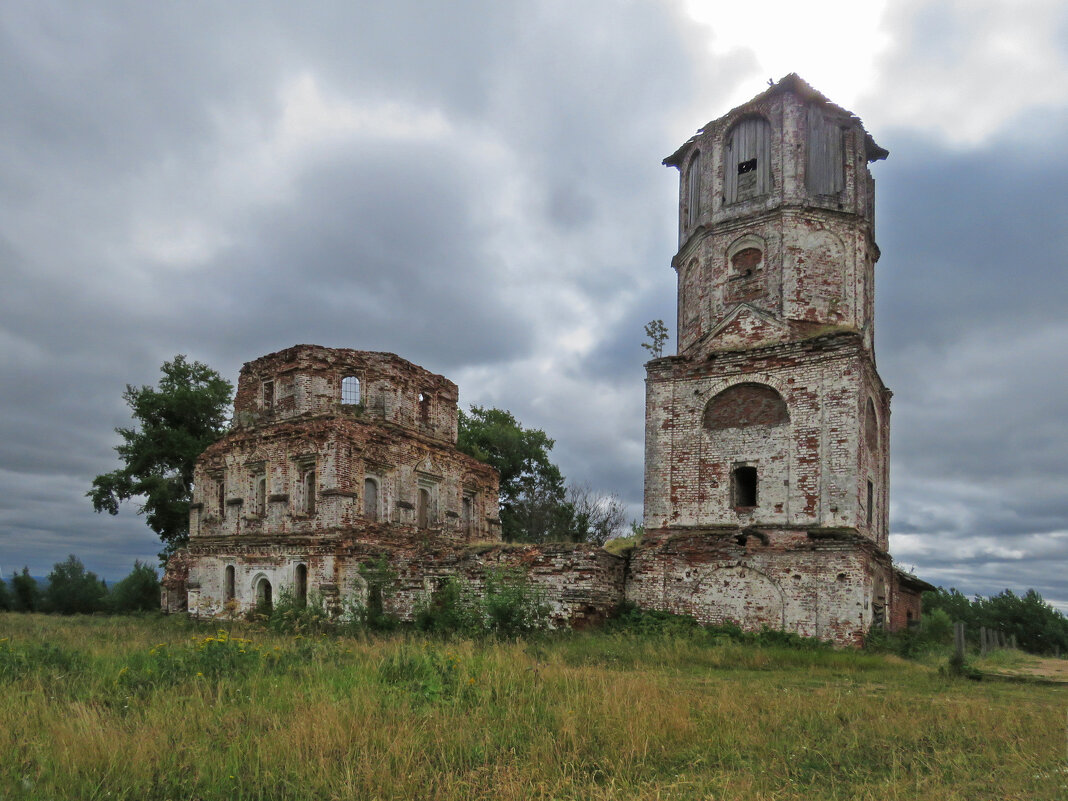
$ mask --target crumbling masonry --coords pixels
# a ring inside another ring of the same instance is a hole
[[[456,450],[456,385],[390,354],[298,346],[245,364],[239,382],[233,431],[206,451],[197,464],[188,550],[172,559],[165,582],[164,607],[210,615],[269,601],[284,586],[300,597],[314,590],[339,609],[344,596],[366,594],[357,566],[384,555],[400,576],[393,612],[409,615],[418,597],[454,573],[478,583],[488,565],[521,565],[546,592],[558,622],[576,625],[603,618],[624,600],[646,607],[693,615],[702,622],[735,621],[747,628],[769,627],[856,645],[873,624],[898,629],[919,618],[923,582],[894,569],[888,550],[889,434],[890,393],[877,374],[874,353],[874,182],[866,165],[886,156],[858,120],[791,74],[751,101],[708,124],[664,162],[680,169],[679,250],[672,263],[678,275],[678,353],[647,364],[644,540],[625,558],[588,545],[510,546],[500,544],[496,472]]]

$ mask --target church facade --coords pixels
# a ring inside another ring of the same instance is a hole
[[[197,464],[188,549],[173,556],[164,581],[164,609],[212,616],[249,610],[286,590],[301,598],[313,593],[335,610],[366,595],[359,567],[384,558],[398,577],[389,610],[405,617],[449,575],[462,575],[477,586],[491,567],[520,567],[542,588],[558,625],[581,625],[608,617],[622,602],[752,629],[766,627],[856,645],[874,625],[900,629],[919,619],[921,592],[931,586],[894,568],[888,547],[890,393],[877,372],[874,349],[874,280],[879,251],[874,239],[874,182],[867,165],[887,156],[855,117],[791,74],[751,101],[708,124],[664,162],[680,170],[679,247],[672,263],[678,278],[678,352],[646,364],[644,536],[632,552],[618,556],[590,544],[511,545],[500,542],[497,472],[457,450],[457,389],[454,383],[390,354],[300,345],[247,363],[240,374],[233,430],[203,454]]]

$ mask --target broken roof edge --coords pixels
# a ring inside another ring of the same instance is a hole
[[[836,104],[795,73],[791,72],[756,96],[705,124],[679,148],[661,162],[665,166],[680,166],[686,154],[698,138],[717,121],[743,114],[775,95],[790,91],[806,102],[815,102],[836,113],[855,121],[865,133],[865,149],[868,162],[886,159],[889,154],[888,150],[879,146],[865,129],[859,116]]]
[[[263,364],[273,362],[296,363],[303,357],[331,361],[342,361],[356,359],[386,363],[391,363],[408,371],[420,374],[425,378],[455,385],[452,381],[442,374],[436,373],[393,352],[363,350],[351,348],[339,348],[306,343],[302,343],[283,348],[248,361],[242,365],[241,373],[254,372]]]

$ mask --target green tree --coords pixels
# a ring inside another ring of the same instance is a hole
[[[656,319],[645,325],[645,334],[649,341],[641,343],[641,346],[649,351],[652,358],[660,358],[663,352],[663,348],[665,343],[669,337],[666,325],[661,319]]]
[[[977,641],[980,627],[998,630],[1008,636],[1015,636],[1021,649],[1034,653],[1068,652],[1068,617],[1044,601],[1039,593],[1031,588],[1021,597],[1007,589],[997,595],[987,598],[977,595],[971,601],[955,589],[939,589],[923,593],[924,614],[943,609],[950,619],[964,623],[969,641]]]
[[[115,448],[123,465],[117,470],[96,476],[87,495],[96,511],[117,515],[120,502],[135,498],[143,500],[137,513],[146,515],[146,521],[164,544],[162,560],[188,540],[188,506],[191,501],[194,463],[197,457],[224,433],[233,386],[214,370],[199,362],[189,362],[184,355],[179,355],[162,365],[159,387],[127,385],[123,397],[137,422],[136,427],[115,429],[124,441]]]
[[[571,486],[567,489],[567,511],[570,515],[568,526],[574,540],[604,545],[609,540],[627,533],[625,508],[617,495],[594,492],[588,485]]]
[[[500,474],[500,510],[503,538],[509,541],[535,542],[556,539],[566,532],[571,517],[566,508],[566,491],[563,477],[559,469],[548,457],[555,442],[541,430],[524,428],[509,411],[472,406],[469,413],[459,412],[458,449],[493,466]]]
[[[0,576],[0,611],[8,611],[12,610],[14,601],[5,581]]]
[[[37,612],[41,606],[41,592],[37,581],[29,574],[28,567],[24,567],[21,573],[14,573],[11,582],[13,601],[12,610],[22,612]]]
[[[48,577],[48,584],[43,595],[43,607],[45,611],[63,614],[90,614],[104,609],[107,592],[106,586],[94,573],[87,571],[82,563],[75,555],[71,554],[64,562],[56,563]]]
[[[161,588],[157,573],[151,566],[138,560],[129,575],[111,587],[107,600],[107,605],[110,611],[120,613],[159,610],[161,603]]]

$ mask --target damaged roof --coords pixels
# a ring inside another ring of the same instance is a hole
[[[778,94],[786,92],[791,92],[806,102],[816,103],[831,111],[856,121],[863,128],[863,124],[859,117],[834,103],[795,73],[789,73],[760,94],[739,106],[731,110],[720,118],[738,115],[759,105]],[[664,159],[663,165],[678,167],[692,145],[717,120],[712,120],[700,129],[671,155]],[[885,159],[889,155],[889,151],[879,146],[865,130],[865,148],[868,162]]]

